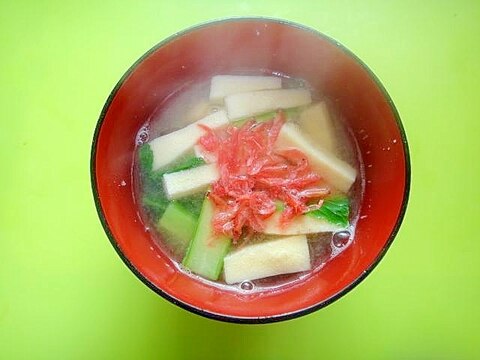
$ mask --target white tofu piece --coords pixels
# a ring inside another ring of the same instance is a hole
[[[277,89],[273,90],[266,90],[242,93],[230,95],[224,99],[229,119],[235,119],[252,116],[279,109],[284,109],[311,104],[311,95],[309,91],[305,89]]]
[[[262,233],[274,235],[294,235],[327,232],[335,232],[344,228],[343,227],[329,222],[325,220],[315,218],[305,215],[300,215],[294,218],[288,223],[284,225],[280,223],[281,212],[277,212],[264,221],[265,227]]]
[[[281,148],[296,148],[302,151],[307,157],[314,171],[324,178],[329,184],[341,191],[347,193],[357,177],[357,172],[351,165],[325,150],[321,150],[309,142],[300,131],[294,123],[285,123],[282,127],[276,142],[276,147]]]
[[[253,280],[278,275],[306,271],[311,269],[310,256],[307,239],[305,235],[297,235],[299,236],[282,237],[267,241],[251,245],[247,245],[239,250],[229,254],[224,259],[224,270],[226,283],[231,284],[249,280]]]
[[[335,130],[326,102],[319,102],[308,107],[301,112],[299,116],[298,122],[303,130],[303,133],[307,134],[310,139],[324,149],[336,155],[337,150],[337,144]]]
[[[165,135],[156,138],[149,142],[149,144],[153,153],[153,170],[159,169],[167,165],[178,158],[192,150],[193,147],[201,136],[206,132],[197,125],[202,124],[212,128],[217,128],[228,124],[229,120],[225,111],[221,110],[207,116],[204,118],[183,128]]]
[[[180,198],[194,194],[205,190],[208,186],[219,178],[219,173],[216,164],[209,164],[177,172],[166,174],[163,177],[163,184],[167,197],[171,200]]]
[[[270,89],[280,89],[282,86],[282,81],[280,77],[270,76],[246,76],[224,75],[218,75],[211,78],[210,100],[217,103],[222,101],[225,96],[238,93],[247,92]]]

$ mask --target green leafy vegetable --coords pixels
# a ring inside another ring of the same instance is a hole
[[[276,116],[277,111],[269,111],[271,112],[264,113],[259,115],[242,118],[233,122],[234,126],[241,126],[248,120],[253,118],[258,122],[263,122],[268,121],[272,119]],[[287,119],[292,119],[296,117],[299,113],[300,112],[300,108],[298,107],[294,107],[296,108],[292,108],[284,109],[284,112]]]
[[[140,168],[142,172],[148,172],[152,171],[153,159],[153,153],[149,145],[147,144],[143,144],[139,149],[139,160]]]
[[[205,197],[195,234],[189,245],[182,264],[196,274],[203,276],[211,280],[217,280],[223,268],[223,259],[229,250],[231,243],[231,239],[223,235],[214,235],[212,221],[214,214],[214,205],[208,197]]]
[[[143,193],[142,200],[142,204],[149,214],[154,220],[158,219],[165,210],[169,202],[163,189],[161,181],[156,181],[152,175],[153,174],[147,174],[142,178]]]
[[[163,214],[169,203],[169,201],[163,189],[162,178],[164,174],[171,173],[196,167],[205,163],[202,158],[192,157],[185,158],[171,166],[154,171],[152,170],[153,160],[153,152],[148,144],[143,144],[138,151],[139,163],[143,194],[142,199],[142,203],[151,218],[155,221]],[[194,214],[199,214],[203,198],[200,200],[182,199],[182,204],[190,211]]]
[[[169,236],[164,237],[164,240],[172,251],[177,255],[183,257],[185,254],[186,249],[191,240],[192,240],[196,230],[198,216],[195,216],[176,201],[171,201],[157,224],[157,228],[166,232]]]
[[[180,199],[179,199],[175,201],[179,203],[180,204],[188,211],[197,218],[200,214],[203,202],[205,198],[205,194],[203,193],[199,193],[201,194],[197,194]]]
[[[324,219],[334,224],[342,226],[347,226],[349,222],[349,207],[350,203],[348,197],[344,196],[334,196],[324,200],[321,209],[311,211],[305,214],[320,219]]]
[[[186,170],[192,168],[205,164],[205,162],[202,158],[194,157],[191,157],[187,158],[181,162],[174,165],[170,168],[165,169],[161,175],[165,174],[177,172],[182,170]]]

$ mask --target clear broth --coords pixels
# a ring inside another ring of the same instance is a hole
[[[334,103],[327,98],[313,91],[305,81],[288,77],[282,74],[274,73],[273,75],[282,77],[283,87],[308,87],[312,94],[312,102],[325,101],[334,125],[337,146],[336,151],[337,156],[352,165],[357,171],[357,179],[347,195],[350,199],[350,224],[346,231],[349,236],[340,236],[343,234],[322,233],[308,235],[312,267],[310,271],[299,273],[281,275],[229,285],[224,282],[223,276],[217,281],[211,281],[192,273],[181,265],[182,258],[175,250],[166,246],[169,234],[163,234],[158,231],[141,204],[142,193],[139,168],[138,164],[133,165],[133,177],[135,185],[135,195],[136,202],[139,206],[139,215],[146,229],[151,235],[156,246],[170,258],[179,270],[201,281],[226,290],[246,294],[255,294],[266,291],[277,291],[296,284],[312,274],[319,271],[331,260],[346,249],[355,239],[355,229],[358,218],[364,186],[363,167],[355,138],[334,107]],[[157,137],[182,128],[219,109],[221,105],[208,103],[210,79],[204,82],[193,84],[187,84],[176,90],[158,106],[156,110],[138,132],[136,138],[137,147]]]

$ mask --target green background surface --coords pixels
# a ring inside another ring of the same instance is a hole
[[[0,8],[0,359],[126,359],[141,358],[314,359],[323,358],[370,359],[480,359],[480,290],[479,191],[480,79],[480,2],[476,1],[204,1],[101,1],[1,1]],[[202,318],[169,304],[142,284],[124,265],[111,246],[99,222],[91,194],[89,168],[90,147],[95,124],[108,94],[128,67],[147,50],[167,36],[193,24],[230,15],[267,15],[301,22],[337,39],[364,60],[384,83],[400,112],[409,140],[412,165],[412,187],[408,210],[402,227],[391,249],[376,270],[347,296],[315,314],[283,323],[255,326],[228,324]]]

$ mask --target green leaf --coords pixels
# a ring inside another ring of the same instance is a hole
[[[148,144],[144,144],[138,149],[139,165],[141,174],[142,192],[142,204],[152,220],[156,222],[164,212],[169,203],[168,199],[163,188],[162,178],[164,174],[176,172],[196,167],[205,164],[203,159],[195,157],[188,157],[183,159],[171,166],[154,171],[152,170],[153,162],[153,152]],[[181,202],[186,202],[186,206],[191,212],[195,214],[200,212],[202,198],[201,200],[192,200],[186,199]]]
[[[178,203],[180,204],[188,211],[197,218],[199,217],[205,196],[205,195],[206,194],[202,193],[201,194],[197,194],[177,200]]]
[[[205,162],[202,158],[194,157],[188,157],[186,159],[170,168],[165,169],[162,174],[174,173],[179,171],[197,167],[201,165],[205,164]]]
[[[153,162],[153,152],[151,149],[149,144],[143,144],[139,149],[139,160],[140,168],[142,172],[148,172],[152,170]]]
[[[258,122],[265,122],[274,119],[277,113],[277,111],[272,111],[258,115],[241,118],[233,122],[234,127],[235,126],[242,126],[244,123],[253,118]],[[296,107],[292,108],[284,109],[284,112],[287,120],[293,119],[299,115],[300,109],[299,107]]]
[[[305,214],[315,218],[324,219],[334,224],[342,226],[347,226],[349,223],[349,214],[350,210],[349,208],[350,202],[347,196],[334,196],[324,200],[321,209],[311,211]]]
[[[167,198],[161,181],[161,177],[157,178],[156,174],[152,172],[144,173],[141,175],[142,180],[142,204],[151,218],[156,221],[161,215],[165,210],[169,202]]]
[[[163,213],[167,207],[169,202],[168,201],[165,197],[163,197],[159,194],[149,194],[151,195],[143,196],[142,201],[143,205],[150,210],[151,213],[155,214],[155,217],[159,216],[159,214]]]

